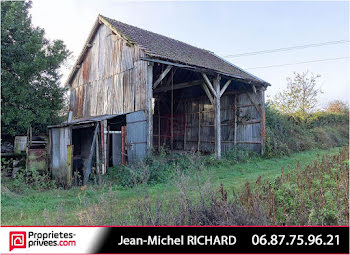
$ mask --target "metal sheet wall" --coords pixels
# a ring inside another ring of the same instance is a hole
[[[146,116],[144,111],[136,111],[138,112],[131,113],[126,115],[127,136],[128,152],[127,151],[128,157],[128,162],[131,163],[136,161],[141,160],[146,156],[147,150],[147,129]]]
[[[67,172],[68,174],[67,167],[67,145],[71,145],[71,131],[70,127],[63,127],[59,128],[54,128],[50,129],[51,135],[51,169],[52,177],[61,183],[66,183],[67,179]]]

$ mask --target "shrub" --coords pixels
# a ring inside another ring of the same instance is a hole
[[[37,170],[33,169],[28,169],[22,168],[16,173],[16,177],[12,180],[14,181],[8,183],[12,190],[16,192],[22,193],[26,190],[28,189],[32,189],[41,191],[44,190],[57,188],[55,181],[51,179],[50,175],[47,173],[39,173]]]
[[[179,155],[175,154],[171,155],[154,155],[145,159],[146,160],[129,165],[125,165],[109,168],[108,175],[109,179],[124,187],[134,187],[141,184],[149,184],[164,183],[173,177],[178,170],[186,173],[201,170],[208,161],[208,159],[204,160],[202,159],[207,158],[194,153],[195,154],[185,154]]]
[[[342,146],[348,143],[349,135],[348,124],[349,118],[347,115],[334,113],[322,112],[317,112],[309,115],[309,117],[304,121],[299,120],[283,114],[266,104],[266,140],[265,157],[288,155],[293,152],[302,151],[315,148],[325,148],[337,146]]]

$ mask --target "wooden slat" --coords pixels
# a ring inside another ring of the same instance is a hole
[[[214,103],[215,103],[213,98],[206,84],[204,83],[201,84],[203,89],[208,97],[212,105],[214,105]]]
[[[87,166],[84,172],[84,176],[83,183],[85,186],[88,180],[89,175],[91,171],[92,159],[94,153],[95,147],[96,137],[99,129],[99,125],[96,125],[96,127],[94,133],[93,140],[91,144],[90,151],[88,159]]]
[[[148,152],[152,152],[151,151],[153,147],[153,119],[152,108],[153,88],[152,90],[153,82],[153,63],[149,62],[147,68],[147,72],[146,91],[146,98],[147,124],[148,122],[147,129],[147,146]]]
[[[175,84],[174,83],[173,87],[174,90],[181,89],[185,88],[202,84],[204,82],[201,80],[196,80],[194,81],[187,82]],[[171,90],[172,88],[171,86],[163,86],[154,90],[154,93],[163,92]]]
[[[252,103],[255,107],[258,112],[259,112],[260,116],[262,116],[262,112],[259,106],[255,101],[249,92],[246,93],[248,97]]]
[[[169,64],[167,67],[162,73],[159,77],[154,83],[153,85],[153,89],[155,89],[166,76],[172,68],[171,64],[170,66]]]
[[[204,80],[206,83],[208,87],[215,97],[216,97],[216,93],[217,94],[213,87],[213,86],[205,73],[201,73],[204,79]]]
[[[220,96],[222,96],[227,88],[230,84],[232,80],[228,80],[223,87],[220,92]]]

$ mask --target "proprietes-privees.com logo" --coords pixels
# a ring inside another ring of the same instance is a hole
[[[76,246],[76,242],[74,238],[76,234],[68,232],[69,233],[57,232],[53,231],[49,232],[41,232],[27,231],[29,232],[21,231],[10,231],[9,236],[9,252],[16,248],[25,248],[36,247],[65,246],[63,247],[70,246]],[[28,236],[28,241],[27,239]]]

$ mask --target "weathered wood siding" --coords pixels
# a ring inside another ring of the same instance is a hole
[[[263,139],[262,134],[264,130],[262,119],[260,114],[246,93],[236,94],[225,93],[221,98],[221,127],[222,151],[226,151],[234,147],[235,141],[235,113],[237,117],[236,142],[237,146],[242,146],[250,150],[260,152]],[[180,103],[177,114],[186,114],[186,129],[184,136],[178,136],[174,137],[175,149],[198,150],[205,152],[215,152],[215,115],[214,108],[207,97],[203,97],[184,100]],[[259,92],[250,94],[253,100],[263,109],[264,105],[261,97],[264,94]],[[235,97],[236,99],[236,108],[235,105]]]
[[[71,84],[70,108],[73,112],[73,119],[108,114],[121,114],[145,109],[147,63],[139,58],[145,53],[137,46],[131,45],[124,39],[118,35],[113,33],[109,28],[101,24],[93,39],[92,46],[87,52],[84,59]]]

